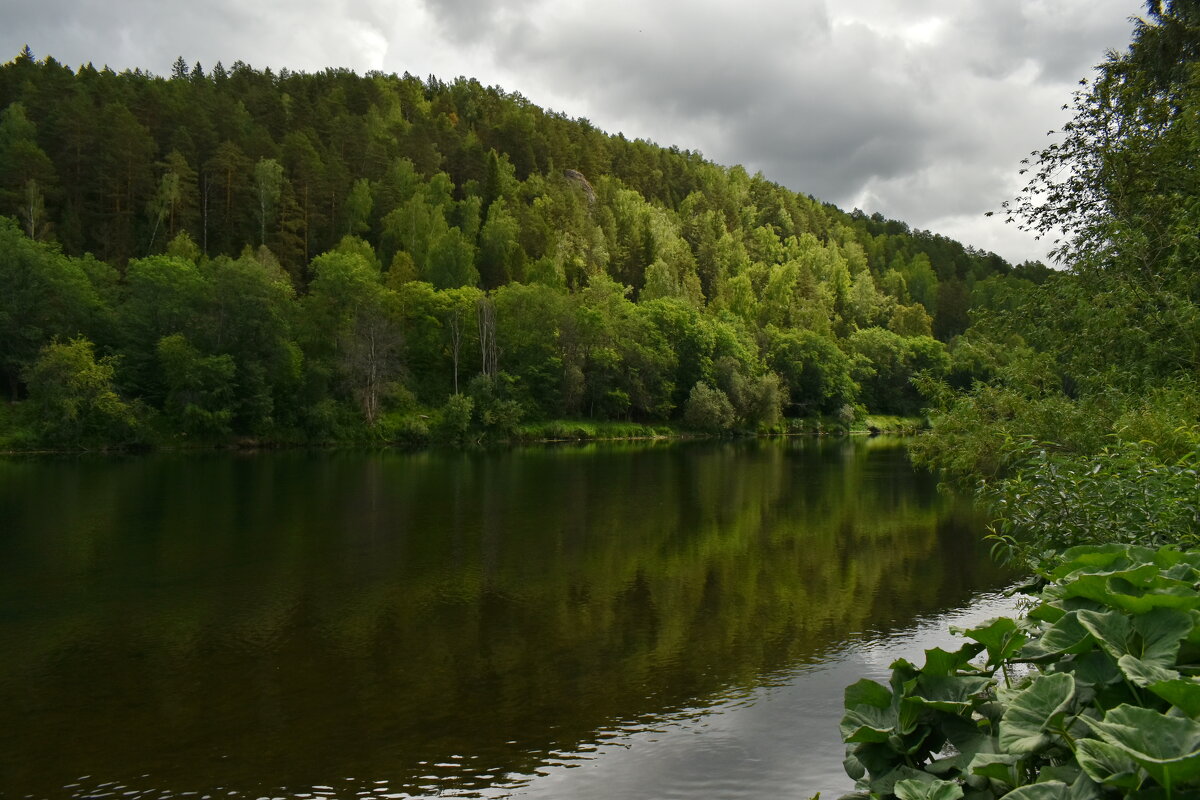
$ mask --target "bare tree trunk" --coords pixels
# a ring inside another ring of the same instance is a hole
[[[459,363],[462,333],[461,328],[461,319],[459,310],[455,309],[451,313],[448,321],[451,335],[451,349],[453,364],[453,372],[454,394],[459,394]]]
[[[304,188],[304,241],[305,265],[311,260],[310,255],[310,244],[309,239],[310,235],[309,228],[309,219],[310,215],[309,204],[309,185],[306,181]]]
[[[202,252],[206,257],[208,253],[207,235],[208,233],[208,209],[210,178],[206,172],[203,176],[203,185],[201,198],[202,202]]]
[[[374,325],[372,324],[367,336],[367,357],[368,361],[366,375],[366,385],[364,395],[364,412],[369,426],[374,427],[378,416],[379,394],[378,372],[379,368],[378,354],[376,348],[377,344]]]
[[[477,305],[477,321],[483,374],[493,379],[498,373],[498,352],[496,338],[496,325],[494,305],[488,297],[481,297]]]

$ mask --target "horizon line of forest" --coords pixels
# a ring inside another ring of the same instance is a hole
[[[522,420],[581,418],[643,422],[674,421],[708,431],[771,429],[785,416],[829,415],[847,422],[869,412],[915,414],[927,403],[916,387],[934,378],[964,387],[980,376],[970,357],[956,360],[945,345],[969,327],[969,313],[1051,273],[1039,263],[1012,266],[999,257],[876,215],[850,214],[735,167],[716,166],[697,153],[611,135],[479,82],[330,70],[314,74],[177,63],[170,78],[38,60],[27,50],[0,68],[0,216],[0,365],[11,406],[0,420],[0,442],[12,446],[223,440],[236,436],[306,440],[428,438],[429,426],[459,438],[474,430],[509,436]]]

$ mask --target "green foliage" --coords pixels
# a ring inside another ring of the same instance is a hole
[[[1194,264],[1198,203],[1196,114],[1200,107],[1197,56],[1200,52],[1195,3],[1147,3],[1148,17],[1138,21],[1128,51],[1110,54],[1076,96],[1073,117],[1057,140],[1033,156],[1028,187],[1009,209],[1024,229],[1057,236],[1055,254],[1069,271],[1049,276],[1022,269],[1016,279],[991,278],[976,285],[978,313],[966,346],[955,346],[954,385],[970,394],[948,405],[921,457],[961,477],[992,476],[1025,462],[1027,441],[1050,452],[1092,456],[1115,440],[1151,442],[1131,469],[1139,480],[1148,480],[1197,447],[1195,375],[1200,361],[1200,286]],[[1050,463],[1063,475],[1084,475],[1086,459],[1067,465],[1051,459],[1037,465],[1034,486],[1046,480]],[[1035,364],[1039,385],[1013,379],[1022,359]],[[1123,476],[1099,470],[1120,485]],[[1080,490],[1094,500],[1094,489]]]
[[[435,430],[437,437],[442,441],[452,443],[464,443],[469,439],[474,409],[474,402],[469,396],[458,394],[450,396],[438,415]]]
[[[847,746],[846,770],[862,793],[881,798],[939,797],[1012,798],[1191,797],[1200,788],[1200,682],[1195,676],[1200,616],[1200,554],[1125,545],[1074,547],[1043,567],[1047,581],[1027,616],[1017,619],[1002,618],[959,632],[973,641],[954,652],[928,650],[921,669],[903,659],[893,663],[889,687],[865,679],[847,688],[841,731]]]
[[[175,420],[180,430],[187,435],[202,439],[221,438],[230,433],[233,414],[231,406],[234,394],[235,363],[231,355],[203,356],[181,333],[161,338],[157,346],[157,352],[165,378],[167,389],[164,411]]]
[[[104,324],[103,298],[96,284],[105,284],[114,277],[111,268],[93,261],[65,257],[54,247],[32,241],[24,236],[12,220],[0,217],[0,372],[6,380],[11,399],[18,398],[22,370],[32,363],[42,348],[53,339],[102,332]]]
[[[481,373],[472,380],[468,392],[485,431],[491,437],[503,440],[509,440],[515,438],[519,430],[520,423],[525,414],[525,409],[520,401],[513,398],[515,388],[512,376],[501,372],[495,379]]]
[[[926,380],[939,380],[947,374],[951,362],[943,344],[927,336],[905,337],[886,329],[874,327],[855,331],[847,340],[848,349],[857,357],[852,372],[854,378],[862,388],[861,400],[869,409],[899,414],[916,414],[926,404],[913,379],[920,375]]]
[[[1148,444],[1122,443],[1086,456],[1055,455],[1041,449],[1030,455],[1010,477],[984,484],[980,496],[999,517],[992,530],[1007,559],[1033,564],[1050,552],[1085,543],[1135,543],[1154,546],[1166,544],[1194,547],[1200,544],[1200,475],[1195,467],[1199,449],[1188,457],[1168,464],[1157,460]]]
[[[829,338],[810,331],[783,331],[769,325],[764,332],[767,339],[766,359],[773,371],[779,375],[787,386],[791,404],[801,415],[833,411],[857,400],[858,388],[851,377],[851,362],[842,350]]]
[[[914,442],[911,451],[915,462],[943,469],[950,479],[968,484],[1010,473],[1028,454],[1029,442],[1045,443],[1049,450],[1089,454],[1101,449],[1112,429],[1113,409],[1108,396],[1073,399],[1064,393],[1061,380],[1050,359],[1023,347],[1007,365],[982,368],[997,370],[991,382],[977,382],[968,393],[955,395],[933,380],[920,380],[925,395],[940,396],[945,405],[933,418],[931,433]]]
[[[702,381],[698,381],[692,388],[685,406],[684,421],[688,426],[698,430],[717,433],[729,430],[734,425],[735,415],[733,407],[726,395],[720,389],[712,387]]]
[[[47,444],[75,447],[118,445],[133,442],[138,433],[139,421],[133,407],[120,398],[114,389],[115,361],[111,356],[96,360],[93,344],[85,338],[80,337],[66,342],[55,341],[43,348],[37,359],[23,376],[29,391],[29,409],[33,416],[38,437]]]

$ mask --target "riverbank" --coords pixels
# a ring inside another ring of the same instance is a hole
[[[242,436],[210,440],[190,439],[182,435],[156,434],[150,428],[142,441],[119,443],[86,443],[54,444],[38,441],[32,432],[17,425],[13,405],[0,404],[0,455],[48,453],[255,449],[353,446],[419,448],[434,446],[516,445],[571,441],[621,441],[750,437],[879,435],[915,435],[928,427],[924,417],[866,414],[848,423],[829,415],[782,419],[778,424],[755,431],[727,431],[718,433],[692,429],[679,424],[567,419],[520,423],[504,433],[478,424],[448,430],[435,415],[411,415],[383,423],[375,429],[348,430],[343,436],[317,439],[287,434],[265,437]]]

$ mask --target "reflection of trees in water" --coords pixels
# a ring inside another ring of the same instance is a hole
[[[995,577],[977,555],[972,521],[909,469],[901,451],[845,442],[785,441],[638,447],[532,448],[495,453],[279,454],[248,458],[205,456],[102,462],[7,464],[0,505],[26,534],[12,546],[15,595],[34,609],[40,592],[55,593],[54,603],[0,625],[6,641],[22,644],[0,667],[0,696],[32,691],[7,727],[26,726],[25,715],[63,708],[61,719],[22,734],[14,752],[32,763],[55,746],[59,723],[86,730],[122,720],[125,732],[91,744],[98,764],[141,763],[162,750],[160,732],[167,729],[229,752],[254,752],[263,774],[296,775],[323,765],[398,773],[453,752],[492,752],[504,770],[529,770],[546,749],[571,746],[616,720],[686,706],[732,685],[750,686],[765,672],[814,660],[854,632],[890,627],[953,602]],[[49,503],[25,502],[36,486]]]

